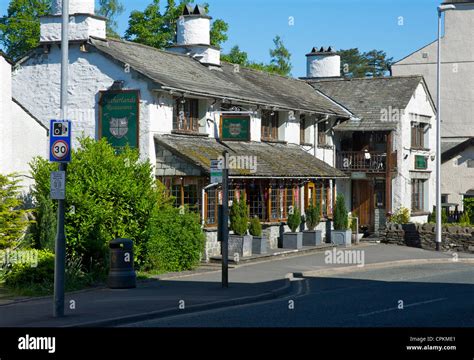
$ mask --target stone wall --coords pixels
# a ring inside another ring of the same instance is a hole
[[[435,224],[407,224],[403,225],[393,224],[388,224],[387,227],[380,231],[380,238],[382,243],[394,244],[433,250],[436,248],[435,238],[436,240]],[[469,252],[474,254],[474,227],[448,226],[443,226],[442,239],[441,247],[443,251]]]

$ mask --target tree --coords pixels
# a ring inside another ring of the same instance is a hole
[[[51,4],[51,0],[11,0],[7,12],[7,16],[2,18],[0,25],[0,44],[5,48],[6,52],[12,59],[16,60],[31,50],[38,46],[40,37],[40,17],[46,15],[50,12]]]
[[[177,5],[175,0],[167,0],[166,10],[162,13],[160,9],[160,0],[153,0],[152,4],[148,5],[144,11],[133,11],[130,16],[128,29],[126,30],[125,37],[128,40],[161,49],[167,48],[175,43],[177,21],[183,12],[185,5],[193,3],[193,0],[181,0]],[[228,23],[218,19],[213,22],[210,32],[211,38],[211,45],[219,47],[227,40]],[[205,4],[206,12],[210,7]]]
[[[288,49],[284,45],[281,37],[277,35],[273,40],[275,48],[270,50],[271,62],[270,66],[274,66],[273,67],[274,72],[284,76],[290,75],[292,69],[292,65],[290,61],[291,55]]]
[[[19,189],[19,180],[14,176],[8,176],[0,175],[0,249],[6,249],[14,247],[22,237],[26,229],[29,222],[26,217],[26,212],[20,208],[21,204]]]
[[[353,49],[342,50],[338,52],[341,57],[341,73],[346,77],[352,78],[371,77],[381,77],[386,75],[393,63],[393,58],[387,58],[387,54],[383,51],[377,50],[373,50],[363,53],[360,52],[358,48],[351,48]]]
[[[239,46],[235,45],[228,54],[222,54],[221,59],[223,61],[244,66],[248,66],[249,65],[248,54],[245,52],[240,50]]]
[[[116,20],[118,16],[122,14],[126,10],[122,4],[119,0],[98,0],[98,9],[96,10],[97,14],[103,16],[107,18],[107,37],[113,37],[118,38],[120,37],[117,32],[117,22]]]

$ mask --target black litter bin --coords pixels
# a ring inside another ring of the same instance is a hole
[[[119,289],[136,288],[136,274],[134,270],[133,259],[133,241],[129,239],[115,239],[109,243],[110,251],[110,269],[108,279],[108,287],[114,289]]]

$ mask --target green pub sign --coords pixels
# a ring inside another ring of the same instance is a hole
[[[115,91],[106,91],[100,92],[99,107],[99,138],[105,137],[111,145],[117,149],[121,149],[128,145],[130,148],[138,148],[139,140],[139,105],[140,99],[138,90],[119,90]]]
[[[221,118],[221,139],[225,141],[250,141],[250,116],[232,115],[223,115]]]
[[[415,169],[427,169],[428,165],[428,161],[426,156],[418,155],[416,155],[415,158]]]

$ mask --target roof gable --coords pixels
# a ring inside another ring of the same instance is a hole
[[[441,156],[442,163],[444,163],[450,160],[465,150],[470,147],[474,147],[474,138],[469,138],[469,139],[454,146],[443,146],[446,150],[442,152],[442,158]]]

